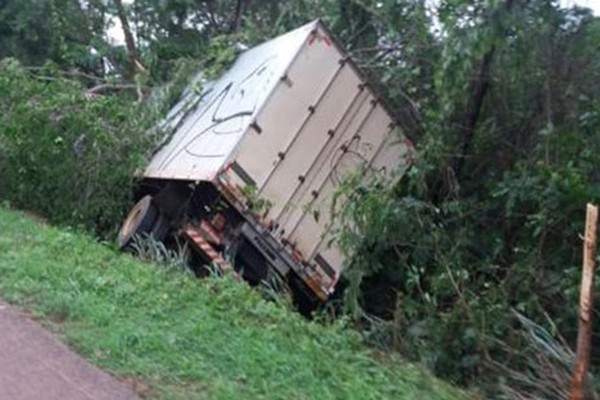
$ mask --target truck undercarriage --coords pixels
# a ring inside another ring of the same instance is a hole
[[[308,267],[299,260],[295,260],[289,250],[284,248],[278,240],[272,236],[268,228],[261,225],[254,216],[237,208],[210,182],[189,182],[152,180],[144,179],[139,185],[135,195],[137,202],[129,214],[119,233],[119,246],[123,249],[130,247],[136,236],[151,235],[154,240],[162,241],[167,247],[176,248],[183,240],[187,243],[190,251],[187,256],[188,264],[197,276],[204,276],[208,271],[208,265],[222,272],[231,271],[253,286],[260,285],[268,285],[274,288],[288,287],[297,309],[308,314],[327,298],[326,294],[304,282],[302,275],[308,276],[307,272],[301,273]]]

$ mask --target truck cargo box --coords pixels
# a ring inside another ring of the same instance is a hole
[[[195,182],[206,181],[226,190],[244,207],[257,199],[261,199],[262,209],[254,210],[261,225],[269,228],[269,233],[305,265],[310,265],[315,277],[324,292],[330,293],[339,278],[344,259],[335,245],[330,246],[329,233],[332,227],[331,206],[333,196],[344,176],[360,171],[380,174],[390,180],[399,179],[413,157],[412,145],[400,130],[383,103],[354,64],[320,21],[315,21],[242,53],[228,71],[215,81],[203,84],[199,94],[189,88],[166,119],[173,129],[173,135],[156,153],[143,174],[146,178]]]

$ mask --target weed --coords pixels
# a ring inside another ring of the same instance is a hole
[[[135,255],[142,260],[154,263],[170,271],[189,271],[187,264],[187,260],[190,253],[186,242],[184,245],[178,244],[177,250],[167,248],[164,243],[154,238],[152,234],[143,233],[133,237],[131,248]]]

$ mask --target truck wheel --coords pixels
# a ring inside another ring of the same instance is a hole
[[[131,242],[136,234],[149,233],[151,232],[159,216],[159,211],[152,203],[152,196],[146,195],[131,209],[120,230],[118,236],[118,247],[122,250],[126,248]]]

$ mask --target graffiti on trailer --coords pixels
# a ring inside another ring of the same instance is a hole
[[[377,176],[382,179],[393,179],[397,171],[388,168],[389,165],[397,165],[403,169],[414,163],[414,149],[411,142],[408,139],[399,137],[394,138],[395,127],[389,133],[386,140],[376,148],[372,142],[366,141],[359,135],[355,135],[350,139],[341,144],[337,149],[336,153],[332,158],[330,162],[331,172],[329,178],[334,185],[339,185],[345,177],[344,174],[352,173],[360,171],[371,176]],[[391,163],[391,159],[397,160]]]
[[[331,172],[329,178],[335,186],[340,185],[344,178],[343,174],[348,173],[352,171],[356,172],[368,166],[369,161],[364,155],[373,148],[373,144],[369,142],[364,142],[359,135],[354,135],[352,138],[346,141],[339,146],[336,152],[337,153],[331,160]]]
[[[200,101],[196,110],[190,110],[178,126],[172,141],[166,148],[158,169],[163,170],[168,169],[179,156],[184,153],[193,158],[218,158],[226,156],[239,139],[249,124],[250,120],[256,113],[262,97],[266,94],[274,76],[269,65],[278,56],[274,55],[263,60],[249,73],[238,80],[232,79],[221,88],[215,87],[208,89],[199,96],[207,101]],[[217,136],[231,136],[231,140],[227,140],[228,148],[214,147],[214,143],[222,144],[224,140],[215,140]]]

